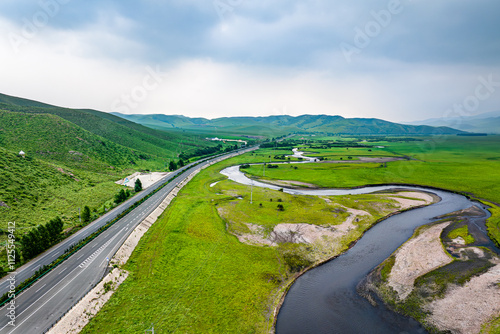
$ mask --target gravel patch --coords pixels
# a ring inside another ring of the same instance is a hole
[[[442,230],[448,226],[451,222],[447,222],[432,226],[417,236],[408,241],[395,252],[395,262],[388,279],[388,285],[392,287],[398,294],[399,298],[403,300],[410,294],[413,289],[414,283],[417,278],[427,273],[452,262],[452,258],[446,253],[441,242],[440,237]]]
[[[426,319],[441,330],[448,330],[454,333],[466,334],[471,333],[479,333],[483,324],[500,313],[500,260],[494,260],[498,264],[482,275],[474,277],[467,283],[463,286],[457,286],[450,288],[443,299],[436,300],[431,303],[428,308],[432,314]]]

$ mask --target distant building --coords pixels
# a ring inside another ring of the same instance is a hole
[[[21,150],[19,153],[19,156],[25,157],[26,153],[25,152]]]

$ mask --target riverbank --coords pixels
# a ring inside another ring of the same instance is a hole
[[[487,238],[484,227],[485,213],[474,207],[447,215],[440,221],[419,228],[410,240],[405,243],[386,260],[369,274],[367,278],[360,286],[360,290],[371,301],[377,300],[370,293],[375,294],[394,310],[417,319],[431,332],[446,332],[464,334],[481,332],[483,326],[497,317],[500,311],[500,260],[497,249]],[[484,228],[478,228],[481,220]]]
[[[366,232],[377,224],[391,217],[413,209],[421,208],[440,201],[439,197],[431,195],[427,193],[420,193],[414,192],[411,194],[418,194],[423,196],[416,196],[422,199],[428,196],[424,201],[426,202],[417,204],[415,200],[409,200],[414,203],[411,203],[403,200],[401,204],[403,209],[398,210],[376,220],[375,222],[359,235],[357,239],[351,241],[348,245],[344,245],[343,249],[336,254],[331,254],[331,256],[322,258],[309,267],[305,268],[295,275],[286,285],[283,290],[281,295],[276,303],[274,311],[273,329],[275,329],[278,315],[289,290],[296,281],[299,278],[310,271],[327,263],[337,258],[355,246],[358,241],[363,237]],[[389,196],[396,195],[388,193]],[[409,194],[407,191],[406,193],[407,197]],[[347,233],[344,234],[346,237]],[[348,230],[344,232],[350,231]]]
[[[385,191],[377,193],[361,195],[327,196],[317,196],[297,195],[298,190],[290,193],[263,188],[257,188],[254,183],[253,192],[254,206],[247,203],[249,193],[242,193],[242,187],[238,185],[234,186],[225,194],[225,187],[219,188],[220,195],[230,195],[233,199],[218,206],[218,211],[226,223],[226,229],[237,237],[241,242],[262,247],[275,247],[278,253],[294,260],[287,262],[289,267],[295,266],[295,270],[287,273],[287,279],[280,293],[276,295],[273,325],[275,325],[279,311],[284,301],[288,290],[298,278],[311,270],[336,258],[355,245],[365,233],[378,223],[388,218],[413,209],[426,206],[439,201],[439,197],[434,194],[412,190]],[[275,219],[268,208],[275,203],[284,205],[284,211],[277,214]],[[241,181],[234,170],[222,172]],[[329,215],[321,216],[317,212],[330,212]],[[332,212],[336,212],[336,218],[331,217]],[[326,207],[316,206],[320,203]],[[304,189],[307,193],[310,189]],[[296,207],[301,208],[297,212]]]

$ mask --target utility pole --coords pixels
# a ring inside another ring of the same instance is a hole
[[[152,334],[156,333],[154,331],[154,326],[152,323],[152,328],[145,331],[145,334],[147,332],[151,332]]]
[[[251,199],[250,204],[254,203],[253,202],[253,179],[251,182]]]

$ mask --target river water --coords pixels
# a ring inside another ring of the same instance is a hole
[[[300,333],[301,334],[312,333],[316,334],[329,333],[427,333],[415,320],[392,312],[381,303],[375,307],[357,293],[356,286],[367,274],[388,257],[403,243],[411,237],[415,228],[431,222],[437,216],[468,208],[475,205],[487,212],[482,205],[469,201],[466,197],[449,192],[421,187],[379,186],[354,189],[337,189],[303,190],[289,189],[251,180],[240,171],[238,165],[224,169],[221,173],[237,183],[278,190],[282,188],[285,193],[304,195],[336,195],[365,194],[387,189],[404,189],[425,191],[438,195],[442,201],[426,207],[412,210],[393,216],[374,226],[349,250],[337,258],[307,272],[295,281],[286,296],[277,318],[276,330],[278,334]],[[484,218],[474,223],[485,233]]]

